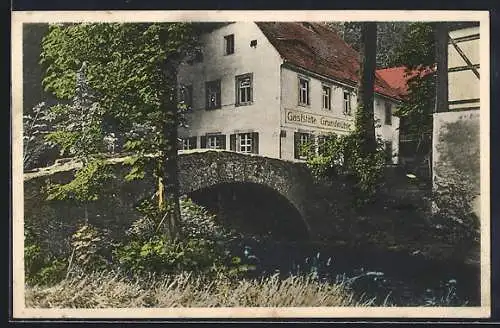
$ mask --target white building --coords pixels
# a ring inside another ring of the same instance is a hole
[[[185,98],[193,110],[187,116],[188,128],[180,128],[179,135],[183,140],[183,149],[204,148],[219,148],[243,152],[257,153],[269,157],[290,160],[300,159],[300,144],[313,137],[332,133],[345,134],[352,128],[356,104],[356,88],[359,68],[358,53],[348,46],[336,33],[319,23],[281,22],[236,22],[225,24],[205,34],[201,38],[203,56],[194,62],[181,65],[179,72],[179,83],[185,87]],[[399,101],[399,93],[393,89],[377,74],[375,90],[375,117],[380,121],[375,131],[386,143],[388,151],[393,154],[392,162],[397,163],[399,119],[392,116]]]

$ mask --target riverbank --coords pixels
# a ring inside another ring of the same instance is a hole
[[[341,283],[336,284],[320,282],[309,277],[290,277],[286,279],[280,279],[277,275],[258,279],[249,279],[233,280],[221,275],[211,278],[185,273],[160,277],[154,275],[127,277],[121,274],[107,271],[83,274],[70,277],[52,286],[27,286],[25,293],[26,306],[32,308],[121,308],[154,307],[158,308],[175,307],[282,307],[307,306],[311,307],[326,306],[330,307],[343,306],[371,306],[374,300],[363,298],[355,298],[353,292],[349,290],[345,284]]]

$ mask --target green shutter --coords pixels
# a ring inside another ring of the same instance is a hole
[[[253,132],[252,135],[252,153],[257,154],[259,154],[259,136],[257,132]]]
[[[224,135],[220,135],[221,143],[221,149],[226,149],[226,135],[222,134]]]
[[[221,100],[221,83],[219,79],[217,82],[217,97],[216,95],[218,102],[218,104],[217,102],[215,108],[221,108],[222,101]],[[225,146],[225,141],[224,144]]]
[[[192,149],[194,149],[198,148],[197,145],[197,137],[195,136],[190,138],[190,142]]]
[[[299,159],[300,157],[299,137],[299,133],[298,132],[294,132],[294,158]]]
[[[230,150],[232,151],[236,151],[236,134],[231,134],[230,137]]]

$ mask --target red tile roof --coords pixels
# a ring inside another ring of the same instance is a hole
[[[406,71],[406,67],[402,66],[400,67],[394,67],[390,68],[380,69],[376,71],[379,76],[383,78],[391,87],[399,92],[402,97],[407,94],[407,80],[419,73],[416,72],[418,71],[414,71],[409,74]],[[432,70],[424,70],[423,74],[427,74]]]
[[[380,69],[376,72],[394,89],[398,90],[401,94],[405,95],[407,92],[407,78],[405,74],[406,67],[395,67],[391,68]]]
[[[290,63],[301,68],[350,84],[355,84],[359,81],[358,71],[360,66],[359,61],[359,54],[353,49],[336,33],[321,23],[283,22],[256,22],[257,25],[286,62]],[[376,74],[375,87],[375,92],[393,98],[400,99],[400,93],[392,88],[377,72]]]

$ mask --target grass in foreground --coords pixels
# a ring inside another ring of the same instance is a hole
[[[210,280],[188,274],[181,274],[173,276],[158,277],[152,276],[138,277],[131,279],[112,272],[98,272],[68,278],[51,287],[27,287],[25,297],[26,307],[43,308],[112,308],[145,307],[283,307],[306,306],[368,306],[373,305],[373,300],[365,300],[355,299],[352,293],[342,284],[332,284],[322,283],[306,277],[290,277],[286,279],[281,279],[277,276],[260,279],[233,281],[221,275],[214,279]]]

